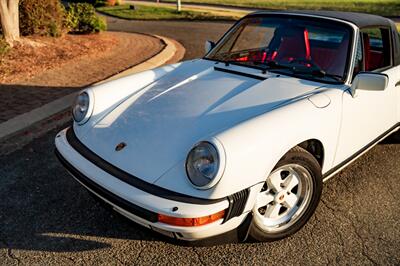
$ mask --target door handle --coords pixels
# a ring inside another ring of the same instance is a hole
[[[400,86],[400,80],[395,84],[395,88],[396,87]]]

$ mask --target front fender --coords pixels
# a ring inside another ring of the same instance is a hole
[[[341,112],[341,99],[342,89],[332,89],[322,92],[331,99],[331,103],[323,108],[318,108],[306,98],[279,108],[241,123],[218,134],[214,137],[224,148],[226,160],[223,176],[216,186],[208,190],[197,190],[189,182],[185,172],[185,162],[181,161],[156,181],[156,185],[185,194],[203,198],[218,199],[263,182],[283,155],[293,147],[302,142],[309,139],[316,139],[322,142],[325,150],[323,172],[330,168],[333,162],[340,122]]]
[[[74,128],[77,134],[83,133],[83,132],[92,127],[106,115],[116,107],[127,99],[133,96],[152,83],[187,63],[186,62],[170,65],[169,65],[150,70],[127,76],[119,79],[106,82],[86,88],[85,90],[89,91],[89,95],[91,95],[91,99],[94,103],[92,114],[88,122],[81,126],[74,125]]]
[[[338,89],[332,89],[322,92],[331,99],[331,103],[327,106],[323,108],[318,108],[306,98],[299,101],[282,107],[260,116],[254,118],[231,129],[217,135],[216,138],[223,144],[226,154],[226,166],[224,175],[219,185],[223,186],[228,186],[233,190],[238,191],[244,187],[249,187],[260,182],[264,182],[266,178],[278,162],[289,150],[302,142],[312,139],[317,139],[322,143],[324,150],[324,162],[322,168],[323,174],[330,169],[334,159],[340,126],[342,107],[341,95],[342,91]]]

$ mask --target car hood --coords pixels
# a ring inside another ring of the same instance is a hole
[[[269,111],[279,106],[311,92],[322,84],[274,74],[263,75],[266,79],[256,78],[262,76],[260,70],[237,66],[221,66],[221,69],[216,69],[213,62],[201,60],[187,65],[184,69],[170,73],[129,98],[108,114],[82,136],[78,136],[85,145],[101,157],[117,167],[138,177],[152,184],[168,170],[184,160],[189,151],[198,141],[253,117]],[[123,149],[116,152],[116,146],[123,141],[127,146]]]

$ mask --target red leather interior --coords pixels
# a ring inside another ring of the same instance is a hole
[[[363,42],[364,54],[364,58],[365,70],[368,71],[371,69],[370,62],[370,43],[368,34],[363,33]]]
[[[365,66],[365,71],[370,71],[381,68],[384,64],[384,57],[383,52],[379,51],[372,50],[370,44],[370,39],[367,33],[363,33],[364,58]]]
[[[235,58],[236,61],[240,61],[263,62],[267,61],[288,62],[292,61],[294,59],[302,59],[311,60],[328,73],[340,76],[343,75],[346,65],[349,40],[346,36],[341,43],[329,42],[318,40],[310,40],[308,30],[303,27],[292,27],[281,27],[276,30],[274,37],[269,46],[270,52],[266,53],[264,49],[251,51],[247,52],[245,55]],[[379,55],[375,55],[374,52],[370,52],[368,56],[374,57],[374,59],[368,60],[368,64],[375,64],[370,62],[380,61]]]
[[[369,64],[370,70],[378,69],[383,67],[384,63],[384,57],[382,52],[378,51],[376,51],[370,50],[369,55]]]
[[[235,60],[239,62],[241,61],[242,62],[250,61],[251,62],[265,62],[267,55],[267,53],[263,51],[250,51],[247,55],[240,57],[236,58]]]
[[[297,58],[298,59],[303,58],[307,59],[311,59],[310,49],[310,45],[308,37],[308,31],[301,27],[289,27],[291,28],[280,29],[280,37],[281,41],[279,47],[276,52],[275,60],[280,61],[290,61]]]
[[[325,48],[321,47],[311,47],[311,56],[313,60],[317,65],[323,69],[326,69],[334,62],[337,51],[336,49]]]
[[[347,53],[348,39],[344,39],[337,47],[319,47],[316,45],[311,44],[311,55],[312,59],[320,68],[325,70],[328,73],[341,76],[344,72],[346,64],[347,57]]]

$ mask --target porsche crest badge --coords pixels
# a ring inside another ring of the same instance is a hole
[[[122,142],[120,143],[115,147],[115,151],[120,151],[126,147],[128,145],[126,143]]]

